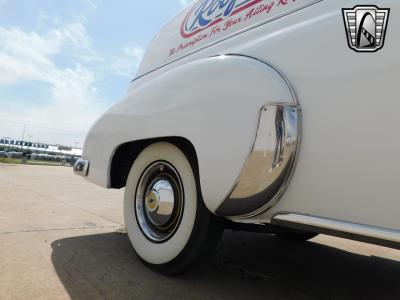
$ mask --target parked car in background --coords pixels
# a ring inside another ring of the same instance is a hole
[[[254,224],[255,228],[296,240],[304,240],[323,233],[399,248],[400,238],[399,198],[400,142],[392,133],[399,131],[399,103],[397,86],[400,81],[400,65],[399,60],[400,36],[396,31],[400,26],[400,18],[389,18],[390,11],[400,11],[400,2],[392,0],[362,2],[358,1],[285,0],[223,1],[197,0],[162,28],[151,44],[124,99],[113,107],[94,124],[87,137],[82,158],[75,165],[75,172],[92,182],[107,188],[125,188],[124,213],[128,235],[137,254],[146,265],[165,274],[179,273],[213,251],[225,226]]]
[[[71,165],[75,165],[76,161],[80,158],[78,157],[67,157],[65,158],[67,163]]]
[[[0,151],[0,158],[4,158],[8,157],[6,152],[4,151]]]
[[[19,159],[21,159],[23,157],[23,153],[21,152],[9,151],[11,152],[7,152],[7,154],[8,158]]]

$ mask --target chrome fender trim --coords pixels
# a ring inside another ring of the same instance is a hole
[[[228,217],[241,217],[245,218],[262,213],[276,203],[285,190],[293,170],[296,156],[299,147],[301,118],[301,111],[299,105],[288,103],[280,103],[267,105],[262,108],[260,112],[256,137],[251,153],[242,170],[234,188],[227,198],[216,211],[217,215]]]
[[[272,219],[271,224],[274,225],[301,230],[308,231],[357,240],[362,242],[366,242],[398,249],[400,249],[400,231],[392,229],[385,228],[361,224],[315,216],[292,213],[277,213]]]

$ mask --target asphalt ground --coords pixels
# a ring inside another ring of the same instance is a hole
[[[214,256],[200,266],[180,277],[166,277],[153,272],[142,265],[136,256],[123,229],[122,202],[124,190],[106,190],[91,184],[72,174],[72,169],[67,167],[56,167],[0,164],[0,299],[247,299],[400,299],[400,251],[383,247],[321,235],[308,242],[300,243],[284,241],[265,234],[226,231]]]

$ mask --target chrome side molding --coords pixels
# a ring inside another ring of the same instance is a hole
[[[291,213],[276,214],[272,219],[271,224],[286,227],[336,236],[381,245],[398,249],[400,248],[400,231],[379,227],[354,223],[349,222],[314,216]]]
[[[299,106],[295,104],[280,103],[282,104],[265,105],[261,110],[259,117],[258,127],[255,141],[248,159],[244,166],[233,190],[228,197],[216,211],[218,215],[229,217],[248,217],[256,215],[268,209],[280,198],[286,187],[292,173],[295,160],[299,144],[300,135],[301,113]]]

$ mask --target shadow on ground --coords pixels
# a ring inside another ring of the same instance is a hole
[[[59,240],[53,243],[52,261],[58,275],[72,299],[249,299],[400,299],[400,262],[374,257],[370,257],[354,254],[334,248],[310,242],[302,243],[292,243],[261,234],[226,231],[219,247],[214,257],[197,268],[180,277],[166,277],[155,273],[143,266],[135,255],[128,239],[125,234],[111,233],[76,237]]]

